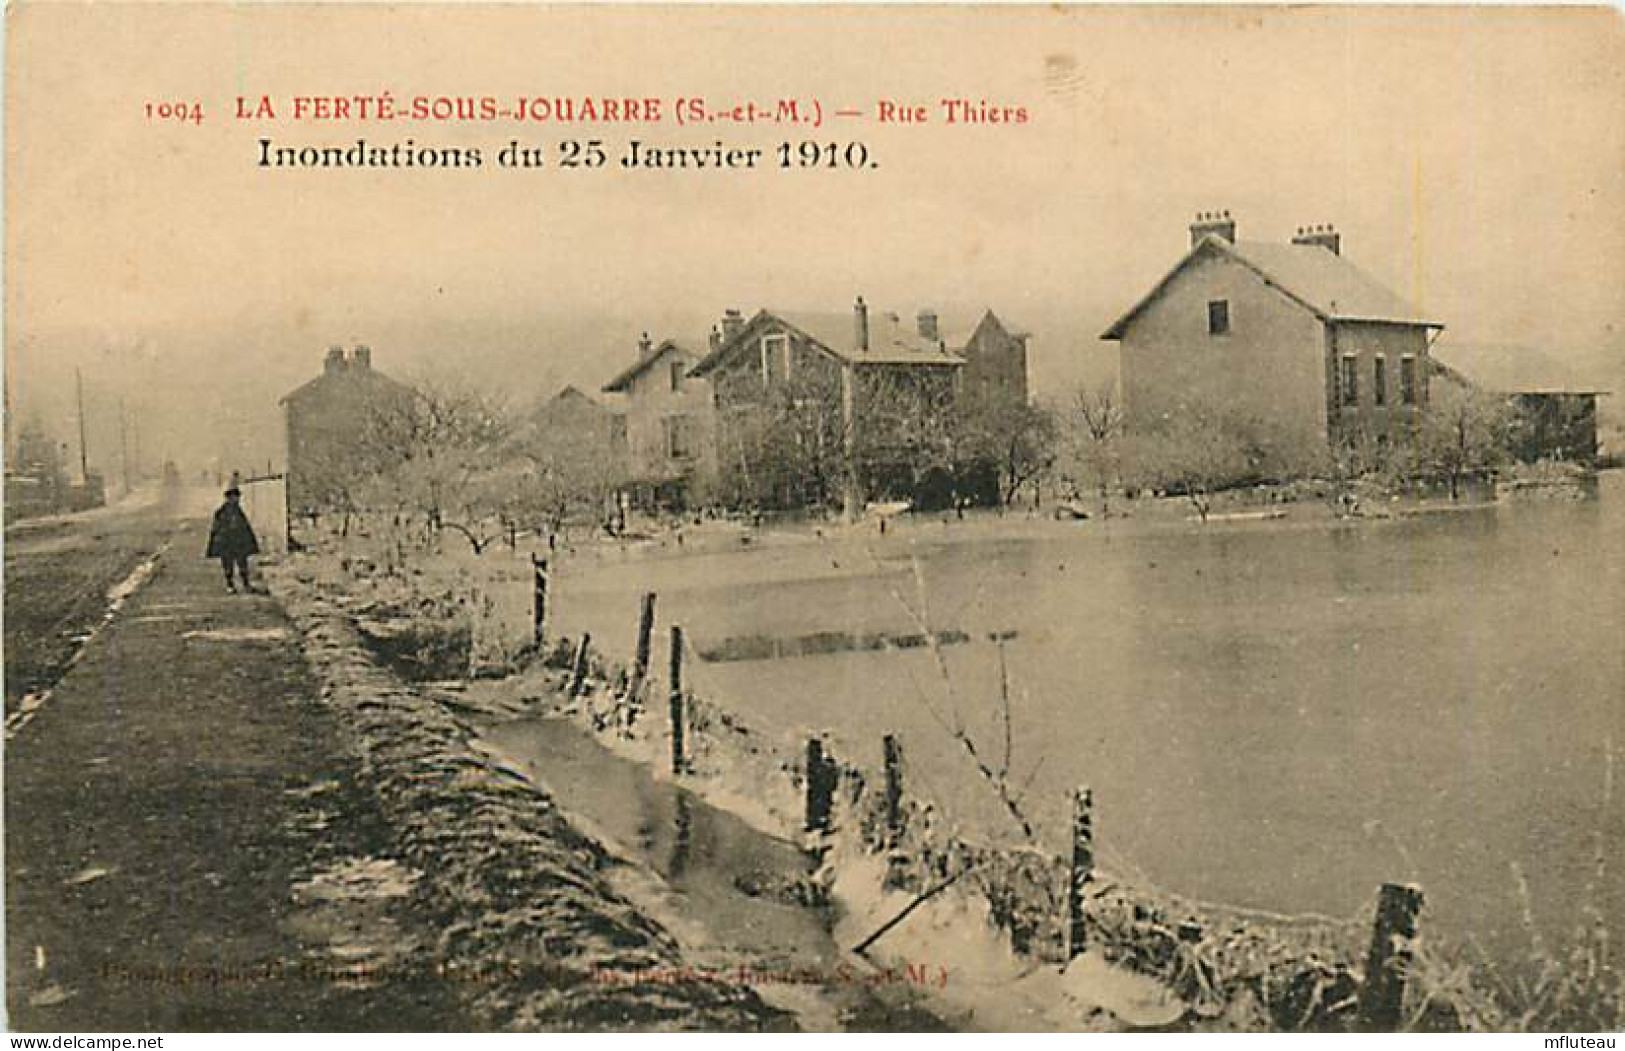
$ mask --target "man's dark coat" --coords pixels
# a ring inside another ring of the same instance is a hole
[[[238,503],[229,500],[215,511],[205,557],[235,559],[259,553],[256,536],[246,515]]]

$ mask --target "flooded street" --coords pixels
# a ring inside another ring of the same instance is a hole
[[[1518,871],[1527,878],[1529,909],[1548,937],[1569,931],[1590,894],[1616,930],[1625,925],[1625,876],[1615,869],[1596,879],[1596,856],[1625,856],[1625,804],[1604,801],[1609,755],[1625,744],[1625,649],[1617,633],[1625,600],[1625,478],[1603,475],[1598,500],[1504,505],[1353,524],[1311,518],[1211,524],[997,520],[910,523],[883,537],[662,550],[566,558],[556,575],[557,631],[586,631],[617,660],[630,656],[639,592],[658,591],[660,627],[678,622],[701,654],[743,638],[964,632],[971,641],[942,648],[942,666],[928,647],[846,649],[821,655],[690,662],[692,689],[737,711],[790,755],[808,729],[829,728],[842,755],[877,770],[883,732],[903,735],[913,785],[992,837],[1005,831],[988,791],[944,727],[961,722],[996,766],[1003,756],[998,633],[1010,686],[1010,763],[1048,847],[1064,844],[1067,790],[1080,783],[1094,787],[1102,861],[1168,891],[1232,906],[1346,916],[1363,906],[1382,880],[1416,880],[1428,891],[1432,929],[1513,956],[1528,946]]]

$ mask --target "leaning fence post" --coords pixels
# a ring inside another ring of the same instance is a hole
[[[674,624],[670,630],[669,699],[672,774],[679,775],[685,771],[685,718],[682,679],[683,645],[683,629]]]
[[[823,737],[816,735],[808,738],[806,752],[806,793],[805,828],[808,833],[826,834],[832,830],[832,815],[835,790],[837,786],[838,774],[833,757],[828,754]]]
[[[892,733],[883,736],[884,794],[885,820],[888,845],[895,846],[902,837],[903,764],[902,746],[897,736]]]
[[[1367,958],[1364,979],[1359,995],[1359,1015],[1363,1028],[1376,1031],[1394,1031],[1400,1027],[1405,986],[1417,931],[1417,922],[1424,898],[1421,888],[1412,884],[1385,883],[1381,887],[1375,917],[1372,940]]]
[[[539,651],[545,640],[548,582],[548,561],[532,554],[533,572],[533,639]]]
[[[648,591],[642,596],[635,651],[634,664],[628,687],[628,698],[635,704],[639,701],[650,660],[652,631],[654,625],[656,594]]]
[[[1067,962],[1084,953],[1086,939],[1085,934],[1086,890],[1092,878],[1094,859],[1092,819],[1092,791],[1087,787],[1078,787],[1073,794],[1072,850],[1067,891]]]
[[[579,642],[574,656],[568,694],[571,699],[579,697],[584,687],[589,665],[589,650],[591,642],[591,634],[584,632]]]

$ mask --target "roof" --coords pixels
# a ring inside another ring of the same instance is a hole
[[[963,356],[946,350],[943,344],[925,339],[894,314],[870,308],[868,315],[868,347],[858,347],[853,312],[796,312],[764,309],[754,316],[734,338],[704,357],[690,372],[700,376],[712,370],[749,334],[768,321],[776,320],[795,330],[840,360],[857,365],[913,365],[939,367],[956,367],[965,364]]]
[[[367,384],[376,389],[394,391],[407,396],[414,393],[413,388],[369,366],[365,368],[347,367],[336,373],[323,372],[302,384],[279,399],[279,405],[300,399],[322,388],[337,385]]]
[[[566,385],[555,396],[543,404],[545,408],[559,407],[572,402],[581,402],[595,408],[603,408],[597,401],[574,385]]]
[[[1015,340],[1024,340],[1032,337],[1029,329],[1014,324],[1001,317],[992,309],[988,307],[972,325],[951,330],[945,330],[943,334],[945,341],[949,347],[965,348],[982,328],[991,321],[995,325],[1009,338]]]
[[[1506,344],[1483,344],[1447,343],[1440,341],[1430,352],[1433,359],[1477,386],[1503,394],[1604,394],[1609,393],[1601,383],[1546,351]]]
[[[698,357],[684,345],[671,340],[665,340],[647,354],[641,354],[635,362],[600,388],[604,393],[616,393],[627,392],[635,379],[653,366],[669,352],[676,352],[691,357]]]
[[[618,415],[615,409],[602,404],[573,385],[567,385],[555,394],[534,404],[516,416],[516,423],[505,444],[510,447],[520,446],[559,426],[578,426],[585,420],[597,421]]]
[[[1233,244],[1210,234],[1190,250],[1147,294],[1101,335],[1103,339],[1121,339],[1129,323],[1144,310],[1185,268],[1203,254],[1218,253],[1253,270],[1259,277],[1326,321],[1365,321],[1443,328],[1443,323],[1426,318],[1421,311],[1340,255],[1322,246],[1243,241]]]

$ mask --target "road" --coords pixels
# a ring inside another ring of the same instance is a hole
[[[183,489],[140,494],[129,503],[88,513],[22,521],[6,528],[4,572],[5,711],[12,716],[23,698],[49,689],[61,676],[86,635],[100,624],[108,605],[107,592],[169,541],[182,523],[184,511],[196,507],[199,502]]]
[[[342,751],[287,622],[268,596],[226,594],[216,565],[203,559],[208,503],[175,496],[7,531],[5,596],[7,700],[33,698],[7,728],[5,806],[7,1023],[11,1029],[56,1031],[349,1030],[462,1028],[446,991],[406,979],[335,983],[330,975],[338,946],[356,951],[358,918],[387,928],[389,902],[323,899],[309,890],[384,853],[388,838],[371,798],[357,788],[354,761]],[[106,591],[156,555],[143,581],[111,614]]]

